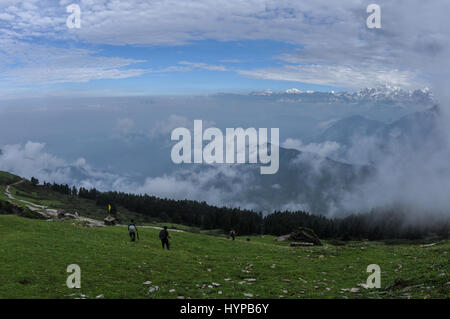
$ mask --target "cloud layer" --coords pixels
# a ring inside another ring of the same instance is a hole
[[[450,33],[445,27],[450,6],[447,0],[438,0],[430,3],[417,0],[409,1],[378,1],[381,7],[382,28],[371,30],[366,27],[366,0],[347,0],[334,4],[327,0],[304,2],[289,0],[271,0],[231,1],[199,0],[193,1],[171,0],[144,1],[140,0],[121,1],[105,0],[98,1],[84,0],[80,1],[82,25],[81,29],[68,29],[65,24],[68,14],[64,9],[72,1],[32,1],[20,2],[3,0],[0,4],[0,43],[3,49],[0,68],[4,71],[3,80],[20,79],[29,83],[83,82],[99,79],[120,79],[139,76],[151,72],[184,72],[195,69],[238,73],[243,76],[260,79],[308,83],[352,89],[378,85],[384,83],[407,87],[421,87],[428,83],[438,84],[442,76],[442,67],[448,71],[448,62],[443,66],[436,62],[448,53]],[[240,66],[232,68],[226,67],[218,61],[214,64],[197,61],[173,61],[171,66],[160,68],[139,67],[140,59],[117,57],[99,54],[92,49],[71,49],[86,44],[93,46],[181,46],[209,40],[220,41],[249,41],[266,40],[290,44],[297,48],[274,56],[275,63],[260,67]],[[54,45],[55,41],[63,43],[62,47]]]

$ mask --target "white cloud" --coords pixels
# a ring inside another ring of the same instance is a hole
[[[225,66],[219,65],[213,65],[204,63],[196,62],[181,61],[179,64],[190,66],[190,67],[202,69],[210,71],[228,71],[228,70]]]
[[[389,83],[401,86],[414,86],[430,80],[430,76],[442,74],[442,66],[437,66],[436,58],[446,57],[450,35],[449,28],[441,28],[446,25],[450,2],[443,0],[426,3],[418,0],[410,1],[379,1],[382,11],[382,29],[370,30],[366,28],[366,2],[359,0],[340,1],[338,5],[326,0],[303,2],[288,0],[252,0],[248,1],[232,0],[223,1],[211,0],[183,1],[179,0],[155,1],[132,0],[126,1],[81,1],[82,29],[70,30],[65,26],[67,1],[33,1],[19,2],[10,0],[0,2],[0,27],[3,31],[0,40],[24,41],[34,38],[114,45],[179,45],[204,40],[232,41],[251,40],[270,40],[301,45],[301,51],[283,53],[277,57],[288,64],[275,68],[241,69],[240,73],[246,76],[264,79],[292,81],[351,88]],[[141,75],[144,71],[140,69],[120,69],[116,67],[91,67],[84,71],[57,67],[55,71],[36,66],[27,71],[21,70],[10,75],[28,76],[38,81],[46,78],[41,74],[49,74],[48,82],[81,81],[100,78],[114,79]],[[191,67],[222,71],[228,70],[223,66],[189,62]]]
[[[340,149],[339,143],[332,141],[328,141],[321,143],[312,143],[304,145],[300,139],[287,138],[281,145],[282,147],[290,149],[296,149],[300,151],[314,153],[322,157],[326,157]]]
[[[118,175],[93,169],[90,165],[87,164],[85,158],[78,158],[75,162],[71,163],[52,154],[45,151],[45,144],[29,141],[23,145],[17,144],[0,146],[2,152],[0,156],[0,170],[7,171],[26,178],[35,177],[42,181],[61,183],[74,184],[88,188],[95,187],[99,189],[107,189],[122,184],[125,179]]]
[[[0,80],[11,82],[40,85],[45,84],[72,82],[87,82],[92,80],[105,79],[118,79],[132,77],[142,75],[150,70],[128,68],[129,66],[146,61],[113,57],[97,56],[98,52],[92,50],[55,48],[42,45],[32,44],[8,40],[3,42],[2,49],[0,53],[0,67],[3,71],[0,76]]]
[[[239,70],[238,73],[247,76],[260,79],[271,80],[276,80],[307,83],[348,88],[349,89],[356,89],[364,87],[377,87],[388,83],[395,86],[412,88],[425,86],[425,82],[419,81],[417,74],[407,71],[403,71],[388,69],[370,69],[341,66],[319,65],[285,65],[281,67],[256,69],[252,70]]]

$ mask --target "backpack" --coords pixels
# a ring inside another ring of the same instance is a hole
[[[166,239],[168,234],[168,232],[164,230],[161,230],[159,234],[159,238],[162,240]]]
[[[129,232],[135,232],[136,228],[134,224],[131,224],[128,226]]]

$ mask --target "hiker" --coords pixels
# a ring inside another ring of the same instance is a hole
[[[233,242],[235,239],[236,234],[234,230],[231,230],[230,233],[230,237],[231,235]]]
[[[133,219],[131,219],[131,221],[129,225],[128,224],[128,229],[131,241],[134,242],[136,238],[137,228],[135,224]]]
[[[167,230],[167,226],[164,226],[164,229],[161,230],[159,234],[159,238],[160,238],[162,245],[163,250],[165,245],[169,251],[170,250],[169,237],[170,239],[169,234]]]

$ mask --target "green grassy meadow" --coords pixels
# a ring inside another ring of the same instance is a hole
[[[184,232],[169,230],[171,237],[171,251],[163,250],[158,237],[159,229],[139,228],[140,240],[131,243],[125,226],[89,227],[77,220],[47,220],[26,218],[8,214],[0,210],[0,298],[94,298],[99,295],[109,298],[418,298],[450,298],[450,270],[449,259],[450,241],[431,240],[435,245],[427,246],[414,242],[387,244],[380,242],[347,242],[323,241],[324,246],[306,247],[289,247],[289,242],[276,242],[273,236],[261,236],[239,237],[234,241],[230,240],[219,230],[205,230],[188,226],[136,218],[139,225],[168,226]],[[19,177],[0,171],[0,203],[10,201],[26,210],[26,205],[20,199],[68,212],[78,211],[80,215],[102,219],[105,215],[104,210],[92,201],[66,195],[33,186],[28,180],[9,188],[16,200],[8,199],[5,193],[6,185],[20,181]],[[366,270],[369,264],[378,264],[381,268],[381,288],[365,289],[357,284],[365,284],[369,275]],[[69,289],[65,283],[69,274],[65,271],[70,263],[81,266],[81,289]],[[138,215],[118,207],[121,219],[125,221]],[[33,212],[29,211],[24,216],[32,217]]]
[[[169,252],[161,248],[157,229],[139,229],[140,241],[130,243],[126,228],[120,226],[96,228],[86,227],[74,221],[61,222],[30,219],[3,214],[0,218],[0,232],[2,238],[0,244],[0,298],[76,298],[82,294],[92,299],[101,294],[108,298],[319,298],[446,298],[450,296],[448,253],[450,246],[448,240],[427,248],[416,245],[386,245],[382,243],[352,242],[344,246],[333,246],[326,243],[323,247],[291,248],[285,243],[276,243],[273,236],[250,237],[250,242],[243,238],[232,241],[226,238],[186,232],[170,232],[172,248]],[[367,281],[366,266],[374,263],[381,266],[381,289],[364,289],[357,285]],[[66,285],[67,274],[66,269],[69,264],[78,264],[81,268],[81,289],[69,289]],[[149,287],[158,286],[158,290],[149,293]],[[358,288],[359,292],[350,292],[350,288]],[[151,285],[143,285],[147,281],[151,281]]]

